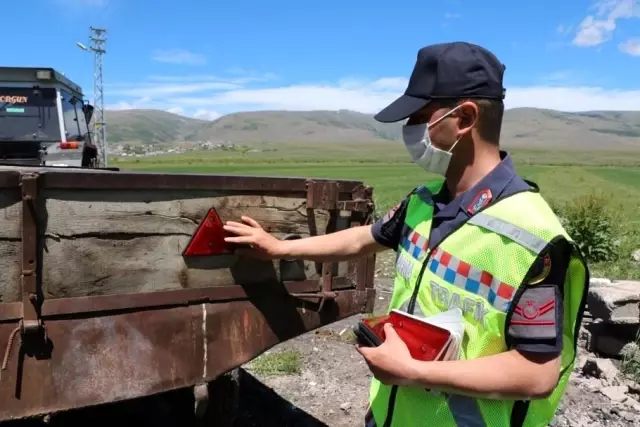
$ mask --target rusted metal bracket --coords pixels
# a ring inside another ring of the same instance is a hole
[[[311,300],[316,301],[317,299],[318,304],[317,311],[320,312],[324,308],[326,301],[331,300],[335,300],[337,297],[337,293],[332,291],[324,291],[317,293],[292,293],[288,295],[299,299],[306,300]]]
[[[354,217],[365,216],[361,221],[364,225],[369,223],[372,217],[374,206],[372,198],[372,187],[360,185],[349,190],[352,200],[340,200],[341,190],[339,183],[335,181],[317,181],[310,178],[307,182],[307,208],[311,219],[314,209],[324,209],[330,212],[331,218],[327,230],[327,234],[350,226],[358,225]],[[336,298],[333,286],[333,277],[337,272],[335,263],[323,263],[321,269],[322,279],[322,292],[314,295],[293,295],[297,297],[316,298],[320,300],[318,311],[322,310],[327,300]],[[359,289],[364,290],[365,272],[360,272],[361,277],[355,280],[355,284]],[[313,235],[317,233],[314,223],[309,225]],[[359,264],[361,269],[367,265],[366,261]],[[352,272],[358,264],[354,263],[351,265]],[[341,226],[337,227],[339,221]]]
[[[40,301],[41,296],[38,290],[37,265],[38,235],[37,205],[38,193],[38,174],[29,173],[21,175],[20,182],[22,201],[22,273],[21,277],[22,293],[22,335],[38,333],[42,327],[39,311],[42,301]]]
[[[372,191],[371,187],[363,186],[356,187],[351,193],[352,200],[340,200],[340,187],[337,181],[316,181],[311,179],[307,181],[307,207],[313,209],[338,210],[348,211],[367,212],[371,211],[373,207],[373,202],[371,198]]]
[[[350,209],[345,206],[345,210],[349,210],[365,214],[364,224],[367,224],[371,222],[375,208],[375,204],[373,200],[373,187],[369,186],[360,185],[352,191],[353,206]]]
[[[21,315],[18,325],[10,335],[0,369],[0,373],[7,369],[15,338],[20,334],[21,345],[27,339],[44,332],[44,338],[47,339],[40,315],[41,300],[41,294],[38,290],[37,265],[38,241],[37,202],[38,194],[38,173],[27,173],[20,176],[19,185],[21,189],[22,209],[21,243],[22,247],[21,272],[21,286],[22,290]]]
[[[339,190],[338,183],[334,181],[324,181],[320,182],[313,180],[307,180],[307,208],[314,209],[318,209],[333,210],[337,209],[337,205],[339,197]]]
[[[350,211],[365,212],[369,210],[372,204],[370,200],[357,199],[355,200],[345,201],[341,201],[337,202],[337,208],[341,210]]]
[[[352,196],[352,200],[346,201],[338,201],[338,209],[348,211],[364,213],[369,215],[373,213],[374,207],[374,203],[372,197],[373,191],[372,187],[360,185],[353,190],[351,194]]]
[[[318,304],[317,310],[319,313],[323,309],[327,300],[335,300],[337,294],[333,289],[333,263],[323,263],[322,266],[321,292],[317,293],[291,293],[289,295],[299,299],[308,300],[318,300],[319,306]]]

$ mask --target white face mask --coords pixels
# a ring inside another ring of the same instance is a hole
[[[458,109],[461,106],[457,106],[431,124],[403,125],[403,141],[413,160],[417,164],[422,167],[425,171],[445,176],[447,170],[452,156],[452,151],[461,138],[457,139],[450,149],[446,151],[439,149],[432,144],[429,134],[429,128],[435,125],[439,122]]]

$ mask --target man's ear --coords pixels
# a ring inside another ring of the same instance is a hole
[[[466,101],[461,103],[459,108],[456,113],[458,120],[458,128],[457,135],[462,136],[470,133],[472,128],[476,125],[479,117],[479,109],[476,103],[470,101]]]

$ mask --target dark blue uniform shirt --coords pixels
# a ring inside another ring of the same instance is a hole
[[[561,240],[540,256],[530,277],[541,277],[547,274],[541,282],[527,286],[520,296],[516,292],[512,306],[516,307],[506,332],[508,345],[519,350],[539,353],[546,352],[556,353],[561,351],[563,343],[562,332],[563,285],[569,258],[568,244]],[[472,188],[451,200],[447,186],[443,185],[441,191],[433,197],[434,205],[434,215],[429,244],[431,249],[437,247],[445,237],[463,224],[480,206],[493,204],[516,193],[538,187],[525,181],[517,175],[511,158],[506,152],[501,152],[502,162]],[[403,227],[408,199],[404,199],[401,203],[373,225],[372,230],[374,238],[378,243],[391,249],[397,250]],[[535,320],[535,315],[530,314],[532,308],[538,308],[538,312],[546,310],[545,322]],[[548,322],[550,309],[555,312],[555,322]],[[522,315],[525,304],[528,308],[527,315]]]

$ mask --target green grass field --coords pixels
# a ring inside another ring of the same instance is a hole
[[[110,164],[125,169],[172,172],[229,174],[242,175],[318,177],[360,180],[373,187],[378,211],[383,212],[401,199],[415,186],[438,178],[427,174],[408,161],[408,157],[401,144],[391,143],[302,145],[287,144],[261,145],[272,151],[242,153],[222,151],[194,152],[182,155],[115,159]],[[640,266],[631,262],[631,251],[640,248],[640,151],[624,152],[559,152],[518,150],[512,153],[518,173],[523,177],[538,183],[544,197],[553,202],[569,202],[576,197],[594,192],[601,194],[617,218],[620,257],[615,262],[591,264],[592,275],[616,278],[640,278]]]

